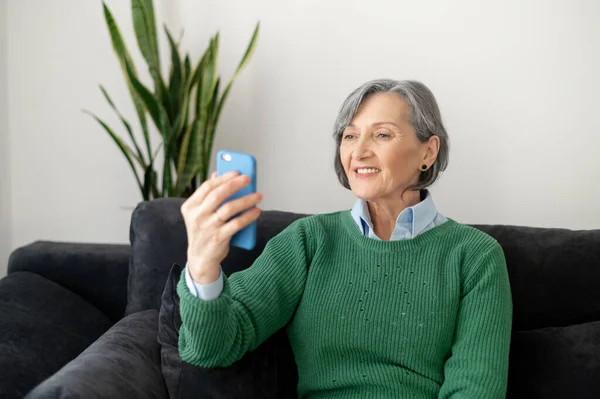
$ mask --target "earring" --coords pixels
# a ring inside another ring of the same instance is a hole
[[[427,169],[427,165],[423,164],[422,166],[421,164],[421,169],[422,171],[426,171]]]

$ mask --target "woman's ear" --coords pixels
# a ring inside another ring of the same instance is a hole
[[[434,135],[435,136],[430,137],[430,138],[427,143],[426,146],[425,156],[423,160],[429,164],[433,164],[435,161],[439,152],[440,145],[440,141],[439,137]]]

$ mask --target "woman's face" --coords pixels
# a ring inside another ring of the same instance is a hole
[[[365,99],[347,128],[343,131],[340,147],[340,157],[352,191],[356,197],[369,201],[388,200],[397,200],[401,195],[403,190],[410,185],[417,183],[421,164],[424,163],[427,150],[427,143],[421,143],[417,138],[414,130],[408,120],[409,110],[407,105],[400,95],[393,93],[376,93]]]

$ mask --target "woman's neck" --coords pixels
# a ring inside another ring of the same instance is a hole
[[[403,198],[389,201],[367,201],[368,208],[374,232],[380,239],[389,241],[396,225],[397,218],[404,209],[417,204],[421,201],[420,191],[412,191],[404,193]]]

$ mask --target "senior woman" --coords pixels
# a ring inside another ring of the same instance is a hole
[[[436,101],[427,86],[415,81],[375,80],[362,85],[346,98],[335,124],[334,136],[336,143],[335,169],[342,186],[351,189],[357,200],[352,209],[300,219],[272,238],[251,268],[225,277],[219,265],[228,253],[231,236],[258,218],[261,195],[256,193],[220,206],[227,197],[249,183],[249,178],[232,173],[207,180],[182,206],[189,242],[185,275],[178,283],[182,323],[179,339],[179,352],[184,361],[203,367],[228,367],[285,325],[298,368],[299,378],[297,390],[299,398],[399,398],[415,396],[425,398],[505,398],[512,314],[512,301],[505,258],[501,246],[491,236],[438,213],[428,189],[448,163],[449,144]],[[228,220],[245,209],[241,216]]]

